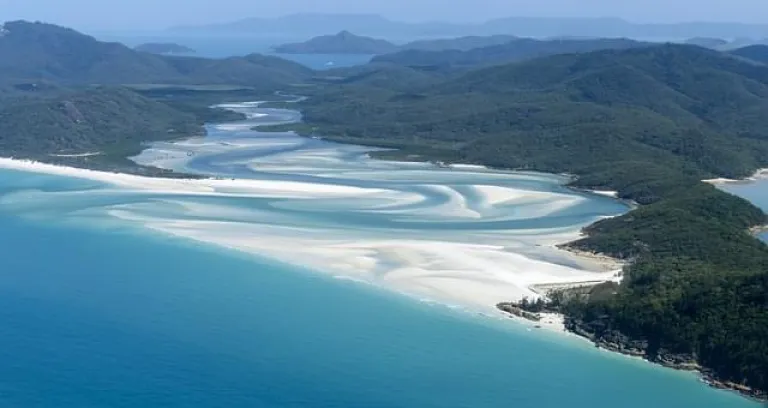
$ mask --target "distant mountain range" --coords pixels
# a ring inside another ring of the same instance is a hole
[[[393,53],[400,51],[413,50],[433,51],[454,50],[465,51],[471,49],[504,44],[518,39],[518,37],[506,35],[482,36],[468,36],[464,37],[414,41],[399,45],[393,43],[386,40],[357,35],[345,30],[335,35],[328,35],[315,37],[305,42],[284,44],[274,47],[275,52],[283,54],[371,54],[375,55]]]
[[[137,51],[119,43],[102,42],[73,30],[49,24],[17,21],[3,24],[0,37],[0,86],[4,82],[53,82],[61,84],[136,84],[159,83],[185,84],[194,83],[217,84],[236,84],[267,89],[282,88],[285,84],[296,82],[311,75],[312,71],[303,65],[275,57],[255,54],[218,60],[192,57],[166,56]]]
[[[636,48],[648,46],[652,43],[641,42],[622,38],[612,39],[539,40],[527,38],[520,38],[498,45],[470,49],[465,51],[452,49],[437,51],[433,51],[412,49],[390,54],[381,55],[373,58],[372,63],[387,63],[405,66],[432,67],[436,69],[477,67],[503,63],[507,63],[560,54],[586,53],[599,50]]]
[[[180,26],[169,30],[178,33],[202,33],[272,35],[311,37],[346,30],[362,35],[383,37],[396,40],[442,36],[494,35],[503,34],[530,37],[550,37],[569,36],[592,37],[624,37],[644,39],[679,40],[694,37],[708,37],[732,39],[741,37],[752,38],[768,38],[768,24],[697,22],[662,24],[646,24],[634,23],[618,18],[556,18],[512,17],[496,19],[474,24],[466,24],[438,22],[410,23],[391,20],[378,15],[368,14],[322,14],[304,13],[275,18],[249,18],[228,23],[196,26]]]

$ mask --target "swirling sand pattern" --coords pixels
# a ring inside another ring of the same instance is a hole
[[[143,164],[215,176],[205,180],[163,180],[76,170],[73,175],[105,183],[83,190],[48,192],[29,190],[2,197],[0,205],[28,213],[43,212],[52,199],[71,215],[100,218],[106,216],[140,223],[159,231],[234,248],[323,271],[341,277],[370,282],[423,298],[488,310],[498,302],[536,295],[529,287],[534,284],[614,279],[618,265],[608,265],[556,249],[554,245],[578,238],[581,228],[596,220],[625,212],[627,207],[613,199],[572,191],[562,186],[563,178],[552,175],[492,171],[474,166],[437,167],[431,164],[379,161],[368,158],[369,148],[337,144],[287,133],[268,133],[251,130],[253,126],[299,120],[299,114],[291,110],[263,109],[254,103],[226,105],[247,114],[248,121],[209,126],[209,136],[179,142],[155,144],[133,160]]]

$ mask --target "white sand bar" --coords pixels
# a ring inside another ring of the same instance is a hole
[[[344,277],[373,283],[421,298],[487,311],[494,310],[497,303],[539,296],[530,288],[535,285],[615,279],[621,264],[604,258],[582,257],[557,249],[555,244],[577,239],[584,224],[568,224],[539,228],[528,223],[555,214],[560,216],[589,202],[582,195],[526,189],[512,184],[515,176],[489,175],[477,186],[467,182],[482,176],[477,167],[460,167],[449,171],[451,183],[437,185],[434,178],[419,183],[418,177],[435,177],[422,169],[401,171],[398,175],[365,188],[362,183],[344,184],[332,178],[322,181],[259,179],[164,179],[81,169],[0,157],[0,168],[93,180],[104,183],[105,188],[74,193],[23,192],[14,197],[15,203],[23,202],[26,211],[34,211],[34,204],[68,199],[77,200],[91,194],[138,194],[145,199],[100,206],[89,202],[89,211],[129,222],[137,222],[155,230],[252,253]],[[327,166],[332,157],[317,157],[316,162]],[[559,324],[557,318],[549,316],[550,326]],[[394,182],[399,177],[411,181],[401,184]],[[488,184],[497,177],[502,185]],[[256,167],[270,165],[262,160]],[[0,201],[0,206],[14,203]]]

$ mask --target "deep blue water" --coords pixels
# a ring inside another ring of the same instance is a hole
[[[21,217],[13,212],[0,211],[0,362],[0,407],[441,407],[611,407],[634,408],[660,407],[735,408],[758,406],[737,396],[707,388],[691,376],[596,350],[582,341],[526,329],[511,322],[488,319],[421,303],[365,285],[331,279],[311,272],[119,224],[92,222],[52,207],[47,216]],[[95,188],[99,183],[0,170],[0,201],[23,189],[50,191]]]

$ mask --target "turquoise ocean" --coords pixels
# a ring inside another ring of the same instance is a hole
[[[0,170],[0,407],[402,407],[406,408],[487,407],[747,408],[760,406],[736,395],[704,386],[694,375],[660,368],[646,362],[600,351],[579,338],[530,328],[524,324],[422,301],[371,285],[340,279],[305,268],[156,231],[130,219],[105,216],[104,207],[164,217],[180,206],[180,198],[152,197],[116,189],[95,181],[11,170]],[[398,172],[435,178],[424,168],[389,168],[366,174],[360,168],[329,169],[335,151],[344,165],[370,165],[351,150],[314,140],[266,140],[273,136],[234,132],[238,144],[251,137],[250,154],[266,163],[255,169],[276,179],[293,177],[315,182],[318,176],[349,184],[379,183],[389,188],[435,195],[419,204],[439,206],[445,189],[427,189],[397,180]],[[289,222],[294,229],[300,222],[340,234],[331,201],[320,201],[318,211],[310,214],[307,205],[284,200],[254,203],[261,213],[271,208],[270,222]],[[585,222],[597,215],[588,212],[591,204],[600,214],[622,211],[611,199],[578,197],[577,205],[542,215],[553,223]],[[489,221],[474,227],[413,219],[419,212],[411,203],[409,216],[386,225],[386,229],[401,228],[444,228],[447,235],[462,229],[483,236],[471,228],[510,228],[514,223],[488,211]],[[228,169],[245,159],[231,152],[216,159],[215,153],[197,155],[198,166]],[[197,197],[196,205],[236,205],[239,212],[226,213],[242,222],[248,204],[235,197]],[[287,170],[293,156],[308,167],[314,158],[327,166],[294,174]],[[512,180],[532,188],[558,190],[549,179]],[[363,213],[345,219],[360,231],[376,227]],[[219,147],[229,130],[223,129],[211,133]],[[439,176],[449,181],[458,184],[462,175]],[[471,196],[468,185],[455,188]]]

